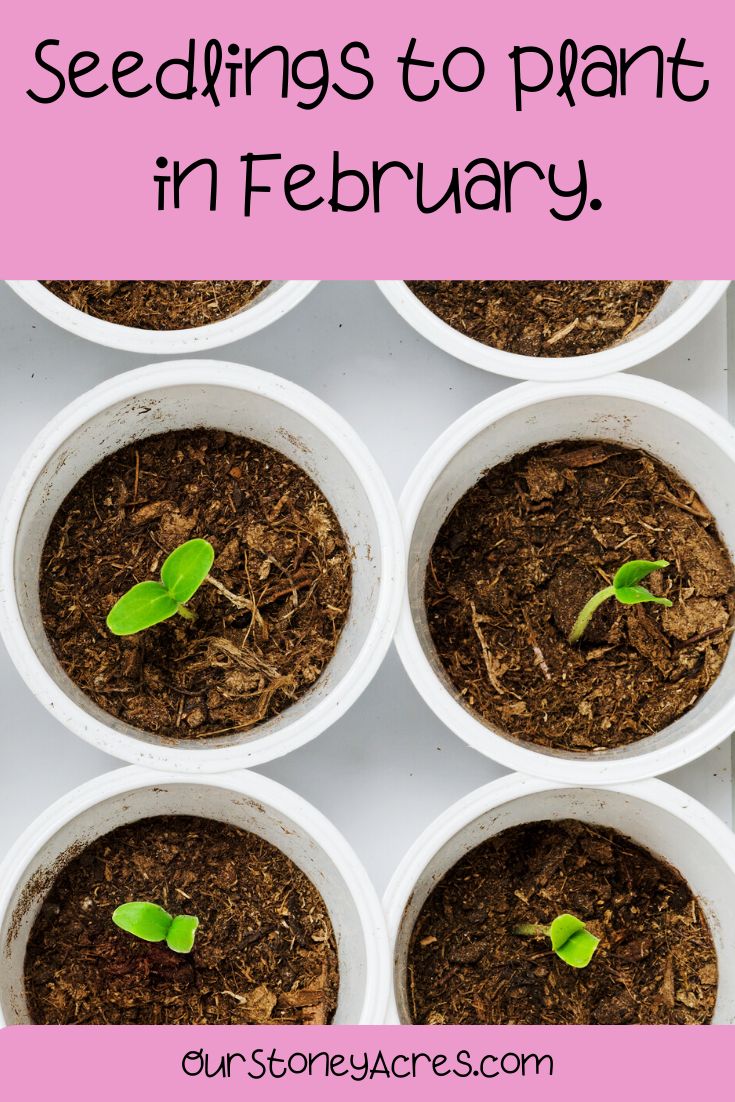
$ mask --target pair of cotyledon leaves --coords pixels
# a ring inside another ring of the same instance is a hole
[[[661,559],[656,561],[640,560],[633,560],[620,567],[615,573],[612,585],[605,587],[593,595],[580,611],[569,635],[569,643],[576,643],[581,639],[595,612],[608,598],[615,597],[621,604],[630,605],[651,602],[671,607],[672,603],[669,599],[656,596],[638,583],[654,571],[668,567],[668,561]]]
[[[161,622],[178,613],[192,619],[192,614],[185,607],[207,577],[214,561],[215,554],[211,545],[205,539],[193,539],[181,545],[166,558],[160,570],[161,581],[145,581],[135,585],[117,601],[107,617],[107,626],[112,633],[120,636],[131,635]]]
[[[630,605],[640,603],[652,602],[671,607],[672,603],[669,599],[656,596],[650,592],[644,587],[637,584],[655,570],[668,568],[669,564],[667,560],[660,559],[655,561],[639,560],[633,560],[621,566],[614,575],[612,588],[615,596],[621,603]]]
[[[572,915],[565,913],[555,918],[548,928],[548,933],[554,952],[567,964],[576,968],[584,968],[589,964],[600,940],[587,930],[584,922]]]
[[[150,902],[136,901],[121,905],[113,912],[112,919],[118,927],[142,940],[155,943],[164,941],[172,951],[183,954],[191,953],[199,920],[196,916],[186,915],[171,916],[164,908]]]

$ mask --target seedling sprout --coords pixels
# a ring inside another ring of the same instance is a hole
[[[672,602],[666,598],[656,596],[638,583],[654,571],[667,568],[670,562],[662,559],[657,561],[633,560],[620,567],[615,574],[611,585],[600,590],[587,602],[578,615],[569,637],[569,642],[573,644],[579,641],[599,606],[611,597],[615,597],[621,604],[630,605],[652,602],[671,608]]]
[[[196,620],[196,614],[185,606],[207,577],[215,558],[213,547],[204,539],[193,539],[179,546],[165,559],[160,572],[161,581],[144,581],[135,585],[116,602],[107,617],[107,626],[112,633],[119,636],[131,635],[164,621],[177,614],[189,620]]]
[[[160,906],[149,902],[136,901],[121,905],[113,912],[112,920],[118,927],[142,940],[154,943],[164,941],[171,950],[177,953],[186,954],[191,952],[199,922],[197,916],[185,915],[172,916]]]
[[[584,968],[589,964],[601,940],[588,931],[584,922],[570,914],[564,913],[553,920],[550,925],[532,924],[521,924],[515,927],[513,933],[523,936],[533,937],[546,936],[550,938],[553,951],[567,964],[575,968]]]

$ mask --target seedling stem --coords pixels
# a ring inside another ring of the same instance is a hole
[[[638,583],[654,571],[667,568],[670,562],[662,559],[657,561],[641,560],[633,560],[620,567],[615,574],[612,585],[605,587],[592,596],[579,613],[569,636],[569,641],[572,645],[580,640],[597,609],[609,598],[614,597],[622,604],[629,605],[651,602],[671,607],[672,603],[669,599],[656,596]]]

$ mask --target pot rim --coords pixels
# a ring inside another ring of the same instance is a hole
[[[40,702],[70,731],[113,756],[136,764],[186,772],[219,772],[261,764],[279,757],[318,736],[347,711],[374,677],[392,641],[402,601],[404,558],[400,522],[395,502],[376,460],[349,424],[322,400],[292,382],[256,368],[219,361],[198,359],[148,365],[113,377],[80,396],[56,415],[32,442],[11,477],[0,504],[0,634],[19,673]],[[316,426],[343,455],[361,484],[375,517],[382,567],[375,610],[363,644],[347,672],[309,712],[259,741],[216,747],[155,746],[95,718],[73,701],[40,662],[28,638],[17,601],[14,564],[17,533],[28,495],[47,462],[72,434],[104,409],[154,389],[191,385],[225,387],[263,396],[297,412]]]
[[[294,791],[275,781],[249,770],[203,777],[193,774],[163,772],[134,766],[125,766],[100,775],[80,785],[53,802],[24,830],[0,865],[0,925],[9,908],[16,886],[31,861],[57,832],[77,816],[103,801],[129,791],[175,785],[190,785],[223,789],[263,802],[296,821],[334,863],[354,902],[365,943],[365,989],[359,1024],[379,1024],[383,1019],[390,994],[390,958],[384,917],[378,896],[361,862],[342,834],[324,814]],[[0,1028],[6,1024],[0,1010]]]
[[[100,345],[136,353],[173,355],[191,352],[195,353],[228,344],[249,336],[272,324],[302,301],[319,283],[314,280],[287,280],[269,293],[267,288],[249,305],[229,317],[201,326],[178,330],[149,330],[118,324],[84,313],[53,294],[37,280],[6,280],[7,285],[40,315],[69,332]]]
[[[563,382],[597,378],[641,364],[664,351],[680,340],[708,314],[724,294],[731,280],[703,280],[687,299],[668,317],[648,331],[622,344],[593,353],[572,357],[538,357],[512,353],[491,347],[454,329],[435,314],[416,297],[403,280],[376,280],[377,285],[396,311],[420,334],[445,352],[470,365],[511,379]]]
[[[656,778],[627,783],[599,785],[594,789],[572,783],[559,783],[514,772],[478,788],[456,801],[441,813],[425,828],[403,856],[392,876],[383,897],[383,910],[386,918],[393,976],[395,972],[395,944],[405,911],[420,877],[437,853],[453,838],[481,816],[515,800],[545,792],[584,788],[588,791],[598,791],[603,798],[606,793],[618,793],[642,801],[679,819],[698,834],[724,860],[735,878],[735,835],[718,816],[699,801],[669,783]],[[387,1020],[392,1024],[399,1020],[392,993]]]
[[[395,640],[397,650],[407,674],[426,703],[445,725],[478,752],[508,768],[563,784],[606,785],[655,777],[687,764],[723,742],[735,729],[735,695],[716,713],[701,722],[697,728],[668,746],[646,750],[642,739],[640,750],[621,760],[595,760],[594,755],[562,756],[513,740],[480,720],[462,706],[441,682],[424,653],[413,622],[406,579],[404,586],[404,599]],[[550,401],[580,396],[625,398],[675,415],[714,441],[735,468],[735,428],[707,405],[669,385],[630,374],[616,374],[603,379],[555,383],[524,382],[503,390],[470,409],[441,434],[416,465],[398,501],[408,561],[415,525],[427,496],[443,469],[478,433],[512,413]]]

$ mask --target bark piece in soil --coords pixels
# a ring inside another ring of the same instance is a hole
[[[412,1019],[418,1024],[704,1024],[712,1019],[717,993],[718,970],[716,950],[702,909],[681,874],[628,838],[611,829],[567,820],[538,822],[504,830],[463,857],[431,892],[416,921],[409,946],[407,988]],[[547,937],[529,938],[512,933],[514,926],[526,923],[547,925],[565,911],[581,918],[601,941],[589,965],[583,969],[570,968],[553,953]]]
[[[62,504],[51,525],[42,556],[40,594],[44,626],[56,656],[65,672],[100,708],[134,727],[174,739],[192,739],[248,730],[278,714],[311,689],[334,654],[348,613],[351,593],[351,554],[333,509],[310,477],[281,453],[254,441],[210,429],[193,429],[152,436],[108,456],[81,479]],[[157,577],[166,554],[191,537],[209,539],[217,555],[210,575],[247,603],[239,607],[206,581],[188,604],[198,617],[191,622],[178,616],[138,634],[122,638],[111,635],[104,621],[114,602],[136,582]]]
[[[453,328],[482,343],[515,354],[543,357],[574,356],[593,353],[618,343],[631,334],[651,312],[668,286],[668,281],[408,281],[407,285],[423,304]]]
[[[191,816],[159,816],[140,820],[104,835],[75,855],[57,876],[32,927],[25,958],[25,983],[32,1022],[43,1024],[329,1024],[336,1008],[339,977],[335,934],[324,902],[313,884],[280,850],[256,835],[220,822]],[[191,954],[175,954],[164,945],[143,942],[113,925],[111,916],[117,905],[136,900],[156,903],[174,914],[194,914],[201,920]]]
[[[226,281],[108,281],[41,281],[46,288],[73,307],[94,317],[120,325],[148,330],[171,331],[203,326],[230,317],[248,306],[269,284],[270,280]]]
[[[518,739],[557,749],[585,752],[622,746],[657,732],[690,709],[718,676],[729,649],[735,606],[735,568],[706,507],[675,472],[644,452],[605,442],[568,441],[533,449],[491,469],[457,503],[442,526],[433,547],[425,587],[428,624],[437,653],[462,702],[491,725]],[[645,583],[651,591],[674,601],[671,610],[652,604],[625,607],[611,599],[598,610],[580,644],[570,645],[567,638],[578,612],[594,592],[609,584],[619,565],[636,558],[670,560],[669,569],[651,574]]]

